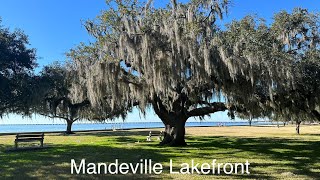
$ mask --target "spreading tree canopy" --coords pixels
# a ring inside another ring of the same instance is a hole
[[[294,87],[293,62],[298,60],[287,51],[286,37],[276,33],[281,31],[279,27],[268,27],[264,22],[249,16],[240,21],[233,21],[224,32],[215,24],[216,20],[222,17],[228,11],[229,0],[196,0],[186,3],[181,3],[174,0],[165,8],[154,8],[151,1],[141,3],[135,0],[130,1],[111,1],[108,10],[104,11],[96,20],[88,21],[85,25],[89,33],[95,37],[97,41],[90,46],[81,45],[69,52],[80,80],[71,87],[73,99],[88,99],[94,107],[102,112],[109,109],[114,109],[119,106],[131,107],[137,105],[142,112],[150,105],[165,125],[165,137],[161,144],[180,145],[185,145],[185,123],[189,117],[202,117],[218,111],[228,110],[231,117],[238,113],[266,114],[277,107],[275,101],[275,90],[280,89],[289,89]]]
[[[274,118],[279,118],[285,121],[295,121],[297,124],[297,133],[299,133],[299,128],[301,121],[313,121],[315,120],[320,121],[320,75],[320,23],[319,14],[316,14],[309,12],[305,9],[295,8],[291,14],[284,11],[279,13],[274,17],[275,21],[272,26],[271,29],[277,37],[283,41],[283,50],[286,54],[286,56],[291,57],[293,60],[292,66],[294,79],[292,88],[277,87],[274,93],[276,96],[274,102]]]

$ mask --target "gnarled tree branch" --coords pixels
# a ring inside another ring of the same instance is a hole
[[[192,110],[187,113],[188,117],[201,116],[210,115],[208,114],[214,113],[220,111],[224,111],[228,109],[225,103],[217,102],[213,103],[211,103],[209,107],[205,107],[197,108]]]

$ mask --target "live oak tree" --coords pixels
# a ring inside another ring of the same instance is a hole
[[[40,75],[34,77],[34,86],[33,101],[33,112],[49,117],[53,118],[57,118],[64,119],[67,123],[66,134],[72,134],[72,124],[76,121],[82,118],[86,111],[86,109],[90,104],[88,100],[84,100],[80,102],[72,101],[69,97],[69,90],[71,79],[71,74],[69,70],[65,67],[56,62],[51,65],[47,66],[46,65],[40,73]]]
[[[197,0],[186,3],[182,3],[172,0],[169,6],[165,8],[155,8],[151,6],[152,1],[142,3],[135,1],[114,1],[111,6],[94,21],[87,21],[86,26],[89,33],[95,37],[97,41],[90,46],[81,45],[70,52],[70,56],[77,70],[78,77],[84,80],[72,86],[73,97],[77,99],[88,98],[93,107],[97,109],[114,109],[120,106],[130,107],[136,105],[144,113],[147,107],[151,106],[165,125],[165,136],[161,144],[178,145],[185,145],[185,123],[191,117],[202,117],[220,111],[228,110],[230,116],[234,117],[236,113],[254,113],[258,115],[272,112],[277,107],[275,101],[276,96],[275,91],[282,88],[289,89],[293,87],[294,78],[292,65],[295,60],[293,56],[284,51],[284,42],[274,31],[263,22],[249,16],[240,21],[233,21],[224,32],[215,25],[216,18],[222,18],[228,7],[229,1],[223,1],[213,0],[209,1]],[[79,87],[86,87],[86,91]]]
[[[320,23],[319,14],[309,12],[305,9],[297,8],[290,14],[284,11],[279,13],[274,17],[275,21],[272,26],[272,30],[277,37],[283,41],[283,50],[287,55],[293,59],[294,79],[292,88],[277,88],[275,93],[276,95],[274,113],[275,118],[280,118],[286,121],[296,121],[296,131],[298,135],[300,132],[300,125],[302,121],[320,121],[320,95],[320,45],[319,47],[320,39]]]
[[[109,111],[103,114],[98,111],[93,109],[90,104],[89,100],[87,98],[79,99],[71,99],[70,89],[72,85],[71,83],[76,84],[78,77],[74,77],[74,70],[71,64],[62,65],[56,62],[48,66],[44,67],[39,76],[35,76],[34,79],[33,86],[34,90],[32,103],[33,105],[33,112],[52,118],[57,118],[64,119],[67,123],[66,134],[72,134],[72,127],[73,123],[79,120],[87,120],[102,121],[116,117],[120,116],[125,111],[118,108],[113,111]]]
[[[254,55],[258,55],[261,53],[265,53],[269,59],[274,58],[274,60],[267,62],[270,66],[278,69],[267,71],[270,73],[283,72],[277,77],[272,79],[260,77],[259,81],[263,80],[268,83],[268,81],[272,80],[269,85],[269,93],[259,93],[255,93],[259,100],[259,104],[252,100],[246,104],[246,108],[250,103],[262,108],[250,108],[250,110],[242,114],[248,116],[254,114],[259,117],[266,115],[271,119],[278,121],[292,121],[296,122],[296,133],[300,134],[300,125],[302,121],[319,121],[319,103],[320,61],[320,54],[319,47],[320,37],[319,28],[319,15],[314,13],[309,12],[305,9],[295,8],[291,14],[285,11],[276,14],[273,22],[270,28],[260,26],[260,29],[265,29],[267,33],[259,38],[254,38],[254,33],[244,31],[252,36],[246,38],[246,43],[242,39],[242,44],[258,47],[257,43],[266,43],[269,38],[269,46],[278,50],[273,52],[260,49],[256,49]],[[251,26],[246,23],[254,25],[252,17],[247,17],[239,22],[233,22],[228,31],[234,32],[231,37],[237,39],[241,38],[241,29],[247,29]],[[244,53],[249,47],[240,47]],[[260,59],[261,63],[265,63],[261,57]],[[231,43],[237,44],[236,40]],[[267,73],[262,70],[261,74]]]
[[[283,64],[278,67],[282,68],[287,75],[282,77],[288,78],[289,84],[280,83],[285,81],[277,79],[273,84],[270,93],[270,97],[265,96],[265,104],[260,108],[255,109],[254,111],[263,111],[271,120],[287,122],[290,121],[296,122],[296,133],[300,134],[300,125],[302,121],[320,121],[319,97],[320,75],[320,51],[319,47],[320,39],[320,26],[319,15],[314,13],[309,12],[305,9],[297,8],[290,14],[287,12],[283,11],[275,15],[273,24],[268,31],[270,32],[268,36],[278,40],[280,48],[279,50],[285,57],[281,58],[281,61],[287,60],[288,61],[287,65],[291,70],[284,68]],[[274,62],[278,64],[279,60]]]
[[[31,105],[28,98],[30,97],[30,89],[31,85],[30,82],[33,70],[36,66],[36,56],[35,49],[28,48],[29,43],[28,38],[21,30],[16,30],[12,32],[7,28],[3,27],[1,24],[1,17],[0,19],[0,116],[6,113],[16,113],[29,114],[29,106]]]

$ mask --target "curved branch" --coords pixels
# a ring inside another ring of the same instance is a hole
[[[47,114],[39,113],[40,115],[45,116],[51,118],[58,118],[63,119],[67,121],[70,120],[66,117],[57,115],[51,115]]]
[[[197,108],[192,110],[187,113],[188,117],[201,116],[210,115],[208,114],[214,113],[220,111],[224,111],[228,109],[228,107],[224,104],[226,103],[216,102],[214,103],[210,103],[210,107],[205,107]]]

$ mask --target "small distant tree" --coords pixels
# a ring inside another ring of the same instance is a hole
[[[77,78],[75,78],[72,66],[67,64],[64,66],[58,63],[54,63],[44,67],[39,76],[35,78],[36,82],[34,88],[34,98],[33,102],[34,106],[34,112],[51,118],[58,118],[63,119],[67,122],[66,134],[72,134],[72,127],[73,123],[79,120],[87,120],[102,121],[116,117],[121,116],[124,111],[119,108],[113,111],[108,111],[104,113],[92,109],[89,100],[85,99],[79,100],[77,99],[73,100],[70,98],[71,94],[70,90],[72,83],[77,83]]]
[[[36,66],[36,56],[35,49],[28,48],[29,43],[28,38],[21,30],[16,30],[12,32],[7,28],[4,28],[1,24],[1,17],[0,19],[0,116],[4,113],[16,113],[29,114],[29,109],[30,105],[29,101],[31,85],[30,82],[33,70]]]
[[[90,105],[89,100],[84,100],[80,102],[72,102],[69,97],[69,91],[71,80],[70,73],[67,68],[55,62],[54,64],[44,67],[39,76],[38,75],[35,79],[36,82],[34,88],[34,112],[46,116],[53,118],[57,118],[64,119],[67,123],[66,134],[72,134],[72,124],[76,121],[82,118],[86,108]]]
[[[238,113],[237,112],[237,117],[238,117],[244,120],[247,120],[249,124],[249,126],[252,126],[252,123],[254,119],[264,118],[268,119],[271,115],[270,116],[271,111],[267,112],[258,112],[245,111]],[[260,109],[261,111],[261,108],[257,108],[255,109]]]

